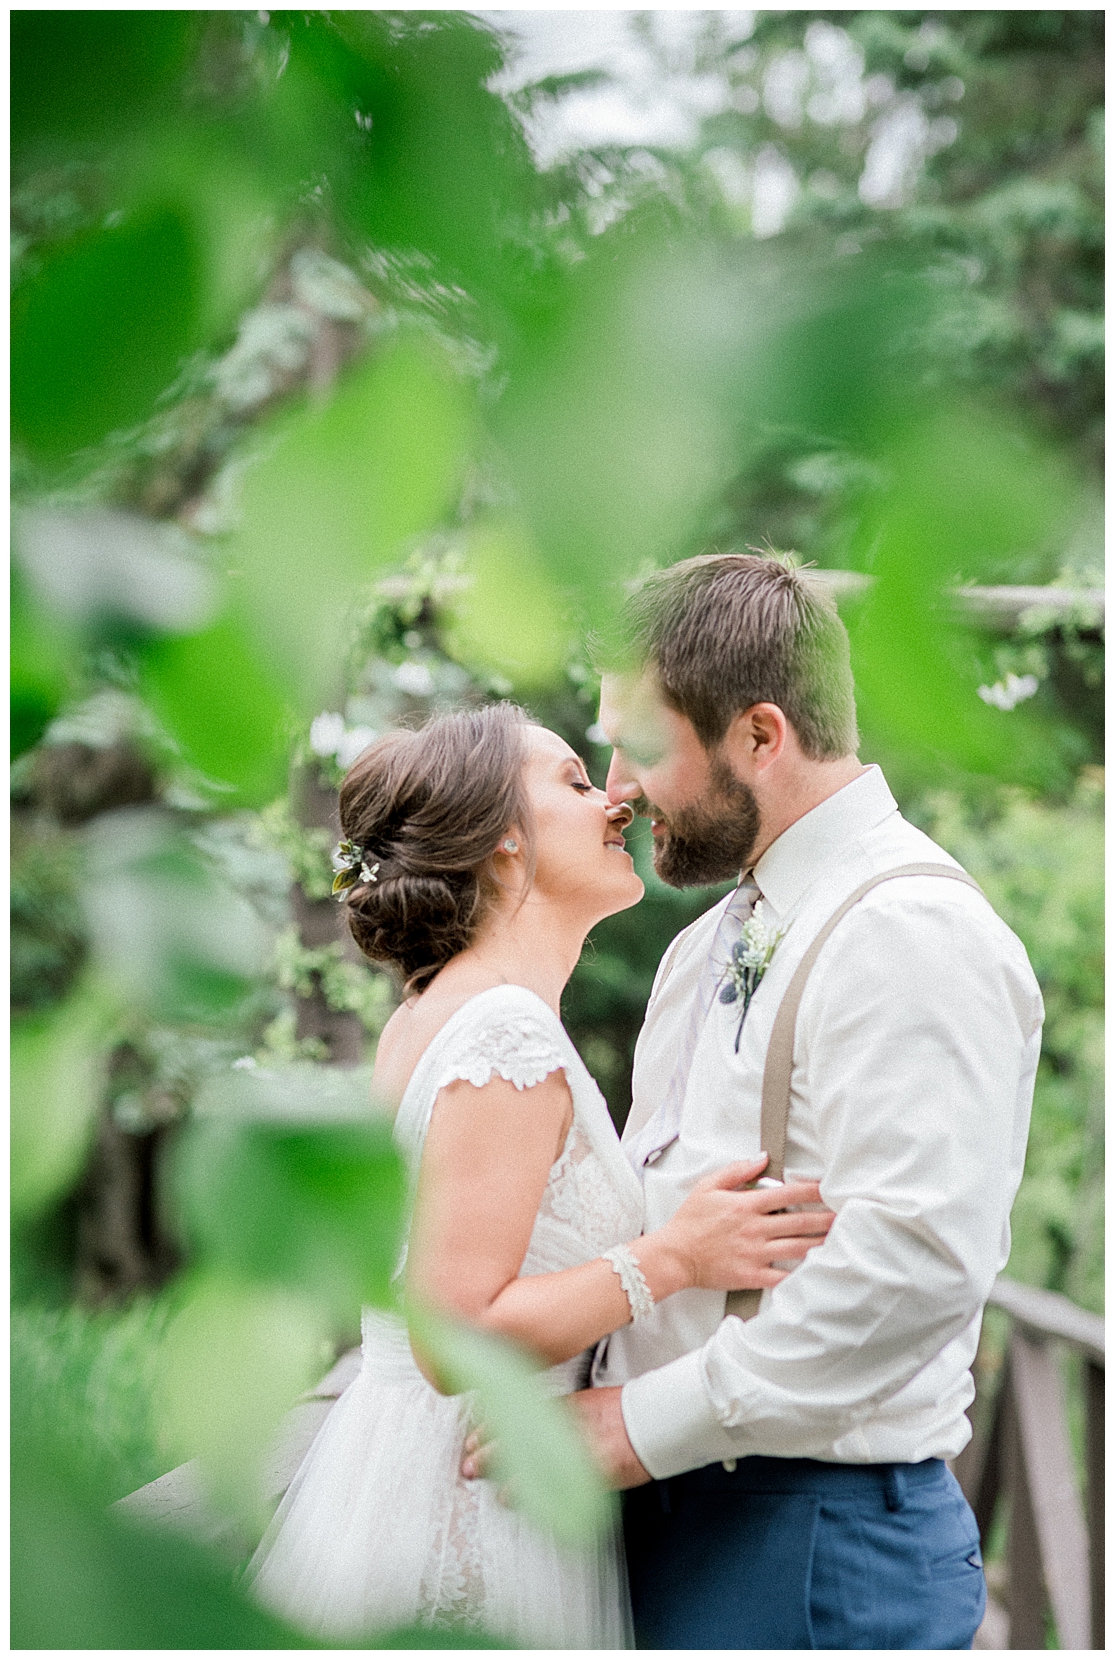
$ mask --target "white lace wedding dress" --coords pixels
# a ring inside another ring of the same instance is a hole
[[[618,1536],[576,1551],[562,1546],[498,1501],[493,1482],[463,1480],[457,1470],[468,1425],[465,1399],[440,1396],[417,1370],[401,1320],[380,1311],[364,1310],[361,1372],[338,1400],[295,1477],[249,1570],[257,1597],[310,1634],[342,1641],[409,1624],[477,1628],[520,1647],[617,1649],[632,1646],[625,1576]],[[523,987],[501,986],[474,996],[454,1014],[423,1053],[400,1105],[394,1132],[412,1173],[416,1173],[435,1097],[457,1078],[482,1087],[495,1073],[524,1090],[523,1111],[530,1111],[530,1087],[562,1067],[573,1095],[573,1124],[547,1184],[521,1273],[534,1276],[581,1264],[642,1231],[642,1188],[619,1146],[604,1100],[553,1012]],[[554,1394],[586,1385],[589,1352],[544,1374]]]

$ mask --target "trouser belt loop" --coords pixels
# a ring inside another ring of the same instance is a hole
[[[887,1469],[884,1481],[885,1500],[888,1511],[894,1512],[901,1509],[905,1498],[906,1490],[906,1482],[904,1473],[897,1465],[893,1465]]]
[[[672,1512],[672,1508],[670,1500],[669,1483],[668,1479],[664,1479],[658,1483],[659,1495],[662,1513],[669,1516]]]

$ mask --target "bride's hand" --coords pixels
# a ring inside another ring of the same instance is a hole
[[[740,1192],[743,1185],[756,1179],[767,1163],[766,1155],[757,1160],[736,1162],[700,1181],[657,1237],[677,1257],[686,1286],[720,1290],[759,1289],[776,1286],[790,1270],[772,1265],[805,1257],[809,1250],[823,1243],[835,1213],[822,1209],[787,1214],[789,1208],[819,1203],[819,1183],[799,1180]]]

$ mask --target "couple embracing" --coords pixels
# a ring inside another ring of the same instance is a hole
[[[831,601],[808,574],[758,555],[711,555],[656,574],[628,603],[635,662],[604,678],[600,720],[614,752],[604,793],[564,742],[506,704],[451,716],[379,740],[356,762],[341,790],[341,877],[349,927],[364,953],[401,971],[407,993],[380,1040],[374,1090],[396,1107],[396,1136],[414,1175],[414,1204],[400,1276],[408,1294],[518,1342],[546,1362],[553,1390],[570,1398],[610,1485],[624,1490],[623,1535],[578,1552],[557,1544],[501,1502],[462,1400],[446,1394],[399,1317],[365,1311],[361,1367],[309,1451],[251,1567],[256,1594],[307,1630],[338,1640],[398,1624],[473,1625],[517,1646],[585,1648],[970,1648],[985,1600],[977,1527],[946,1463],[964,1446],[982,1306],[1008,1254],[1008,1214],[1021,1175],[1043,1011],[1024,950],[956,862],[902,818],[878,768],[859,764],[847,638]],[[735,890],[679,936],[660,965],[636,1054],[632,1111],[622,1140],[559,1019],[560,996],[591,926],[643,894],[622,836],[635,811],[651,817],[658,874],[678,887],[737,879]]]

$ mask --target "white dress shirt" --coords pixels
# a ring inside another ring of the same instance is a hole
[[[1022,945],[975,889],[939,877],[907,877],[874,888],[839,924],[815,963],[799,1009],[786,1154],[786,1173],[820,1180],[823,1199],[837,1214],[828,1237],[772,1292],[750,1322],[724,1316],[724,1293],[679,1292],[609,1339],[593,1375],[599,1385],[622,1383],[622,1413],[634,1450],[651,1475],[662,1479],[712,1462],[759,1454],[859,1463],[953,1457],[969,1439],[970,1372],[984,1302],[1009,1253],[1009,1213],[1022,1173],[1043,1013],[1040,993]],[[762,1073],[774,1017],[798,961],[840,902],[871,876],[910,862],[957,862],[901,817],[879,768],[873,767],[785,830],[754,866],[766,923],[785,931],[749,1008],[737,1054],[738,1005],[713,1001],[694,1053],[678,1139],[644,1173],[647,1231],[665,1223],[699,1179],[729,1162],[758,1155]],[[688,1008],[726,899],[691,926],[660,968],[636,1051],[631,1130],[647,1123],[668,1083]]]

